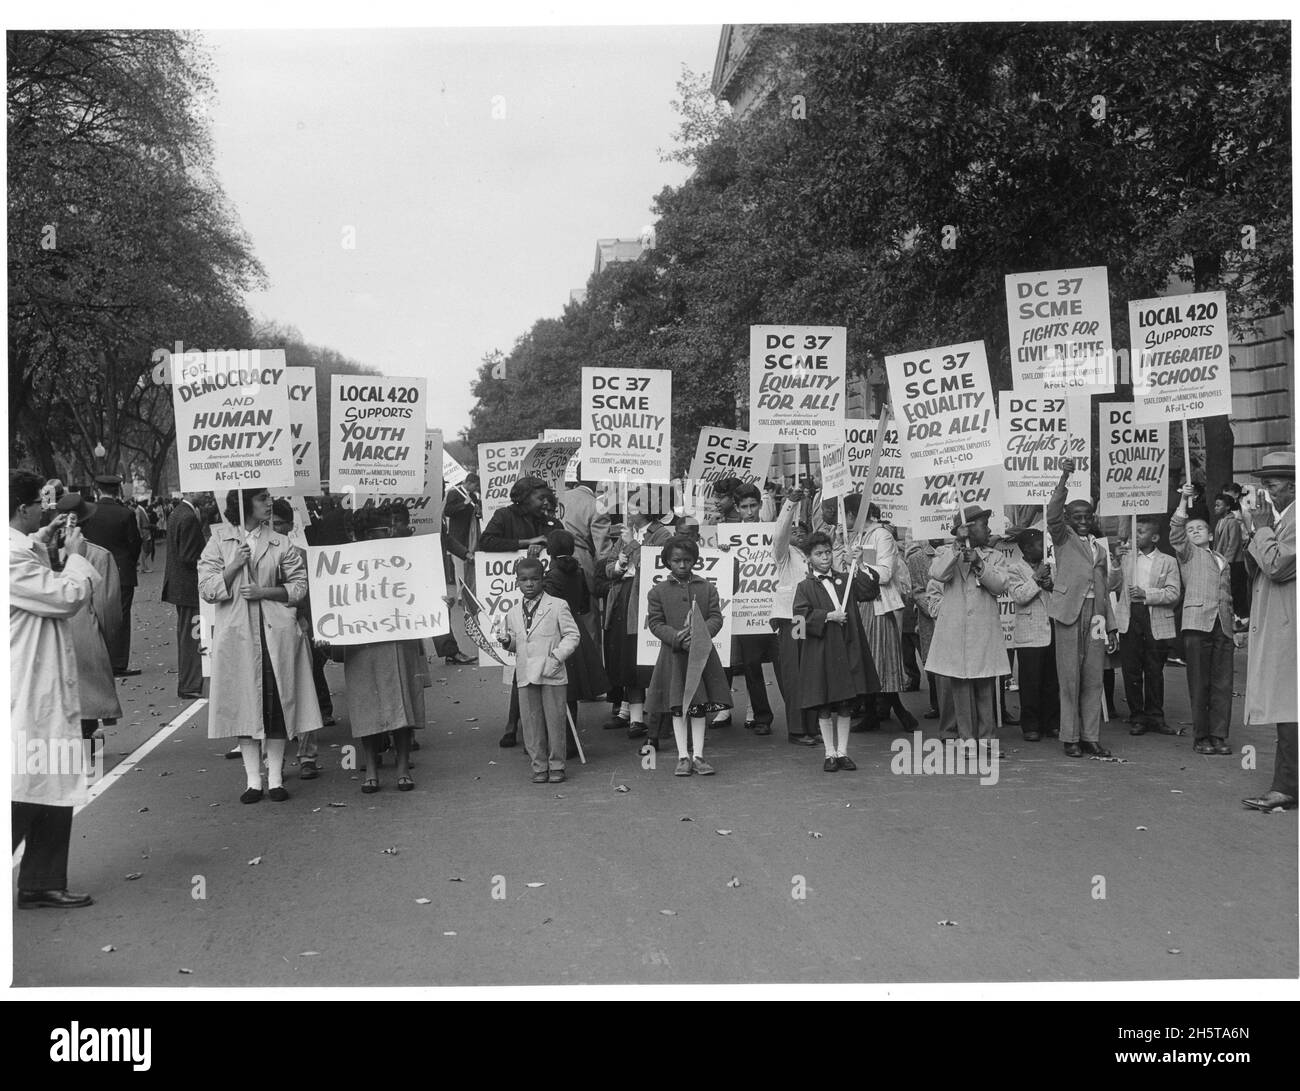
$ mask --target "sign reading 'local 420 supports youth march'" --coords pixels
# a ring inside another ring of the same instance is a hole
[[[1134,419],[1137,423],[1152,423],[1174,419],[1232,415],[1226,296],[1222,291],[1131,301],[1129,305],[1131,360],[1135,400]]]
[[[583,367],[582,372],[582,442],[580,454],[584,474],[589,478],[615,481],[668,482],[671,478],[671,372],[666,370]]]
[[[409,377],[365,377],[350,375],[331,376],[330,459],[330,488],[339,493],[350,487],[364,493],[421,494],[425,485],[426,379]]]
[[[289,383],[283,350],[189,351],[173,358],[173,405],[176,424],[179,478],[182,491],[195,492],[258,488],[292,489],[294,477]]]
[[[750,326],[750,438],[757,443],[843,443],[846,402],[846,327],[794,326]]]

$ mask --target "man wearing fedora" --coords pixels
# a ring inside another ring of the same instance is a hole
[[[988,547],[990,510],[969,505],[953,523],[954,544],[939,550],[930,567],[930,578],[943,585],[943,593],[925,668],[939,677],[940,731],[950,736],[954,728],[960,738],[985,740],[994,737],[993,707],[996,678],[1011,672],[1001,632],[999,597],[1007,588],[1009,579],[1006,559],[1000,551]]]
[[[1292,449],[1264,455],[1260,468],[1253,472],[1269,495],[1271,508],[1260,500],[1248,507],[1243,504],[1242,519],[1245,531],[1247,564],[1253,579],[1248,648],[1248,667],[1245,713],[1246,725],[1276,723],[1277,743],[1271,789],[1262,796],[1243,800],[1244,805],[1264,812],[1297,806],[1297,693],[1295,613],[1296,607],[1295,458]]]
[[[140,670],[129,668],[131,641],[131,609],[137,582],[137,567],[142,546],[138,522],[133,512],[124,505],[120,498],[122,479],[115,475],[100,475],[95,478],[98,497],[85,521],[79,524],[86,540],[107,549],[117,563],[121,589],[121,622],[116,631],[108,634],[109,651],[114,673],[120,677],[140,675]]]
[[[1056,567],[1047,612],[1053,622],[1060,698],[1060,738],[1067,756],[1112,756],[1100,743],[1102,683],[1106,657],[1118,648],[1118,627],[1109,601],[1107,552],[1089,532],[1094,510],[1089,501],[1066,502],[1069,478],[1076,468],[1074,459],[1061,459],[1061,476],[1046,508],[1046,523],[1055,547]]]

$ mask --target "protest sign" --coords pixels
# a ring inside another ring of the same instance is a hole
[[[544,442],[561,442],[572,443],[578,448],[570,460],[564,472],[562,481],[566,483],[584,480],[582,473],[580,454],[582,435],[581,430],[569,429],[544,429],[540,438]]]
[[[363,492],[358,490],[355,496],[355,502],[358,507],[370,501],[377,506],[387,503],[397,503],[406,508],[409,514],[412,535],[426,535],[440,532],[443,502],[443,485],[440,471],[443,464],[442,430],[427,429],[425,443],[425,482],[420,491],[412,493],[384,492]]]
[[[1100,458],[1100,490],[1099,513],[1107,516],[1126,515],[1163,514],[1168,503],[1169,447],[1169,422],[1134,424],[1134,402],[1110,402],[1100,404],[1099,454]]]
[[[1134,422],[1140,424],[1232,414],[1226,295],[1222,291],[1131,301],[1129,305],[1130,337],[1134,398]]]
[[[700,559],[695,566],[695,574],[713,582],[719,596],[723,618],[723,627],[714,637],[712,643],[724,667],[729,665],[732,632],[730,602],[733,591],[734,564],[730,553],[713,548],[700,548]],[[657,662],[661,642],[647,626],[648,597],[651,586],[671,577],[661,558],[659,549],[642,549],[637,612],[638,631],[637,660],[638,666],[653,666]]]
[[[772,456],[772,445],[768,443],[755,443],[746,432],[710,426],[700,429],[695,454],[688,473],[691,479],[711,485],[718,480],[733,477],[745,483],[753,483],[762,488],[766,480]]]
[[[897,425],[891,421],[885,428],[876,475],[871,486],[871,495],[868,499],[880,508],[882,521],[897,526],[910,526],[904,486],[907,476],[906,466]],[[847,452],[847,462],[853,490],[865,490],[879,425],[879,421],[849,421],[845,428]]]
[[[331,376],[330,454],[330,491],[388,492],[400,494],[421,494],[425,485],[426,380],[422,378],[367,377],[352,375]]]
[[[1015,604],[1009,589],[998,595],[999,615],[1004,647],[1013,649],[1015,642]],[[1008,566],[1022,559],[1022,553],[1018,544],[1002,538],[993,547],[1003,554]]]
[[[442,477],[445,484],[449,488],[460,484],[467,478],[468,472],[446,449],[444,444],[442,459]]]
[[[1000,391],[999,396],[999,429],[1003,451],[1004,485],[1004,503],[1012,505],[1046,505],[1055,488],[1061,472],[1060,461],[1067,456],[1076,460],[1076,470],[1069,480],[1069,490],[1088,495],[1090,484],[1090,445],[1085,442],[1086,432],[1078,436],[1071,432],[1066,397],[1054,395],[1024,394],[1018,391]]]
[[[475,587],[481,610],[477,617],[478,625],[485,637],[490,641],[497,658],[479,648],[479,666],[490,666],[502,662],[512,669],[515,661],[514,653],[499,647],[493,631],[504,631],[506,616],[523,598],[516,584],[515,567],[517,561],[527,556],[529,551],[523,550],[515,552],[476,552],[474,558]],[[539,558],[546,563],[547,555],[543,549]]]
[[[294,471],[289,383],[282,350],[190,351],[171,357],[174,377],[173,402],[180,487],[183,492],[211,491],[220,495],[231,489],[259,489],[288,490],[294,487]]]
[[[806,443],[841,442],[846,408],[846,328],[835,326],[750,326],[750,440],[761,443]]]
[[[394,641],[430,638],[450,632],[449,608],[443,599],[446,591],[439,534],[426,536],[365,541],[336,546],[308,547],[307,561],[313,628],[316,637],[338,647]]]
[[[968,505],[977,505],[999,513],[1005,502],[1003,498],[1003,470],[1000,464],[963,470],[909,476],[907,483],[908,506],[912,533],[917,538],[951,536],[954,518]]]
[[[582,441],[580,457],[586,475],[603,479],[642,482],[668,482],[671,476],[671,372],[666,370],[582,367]]]
[[[821,465],[821,497],[825,499],[844,496],[853,490],[852,482],[848,463],[848,452],[847,445],[843,438],[838,442],[824,442],[819,445]]]
[[[895,409],[902,415],[899,424],[909,475],[932,474],[950,470],[991,465],[1001,458],[998,428],[983,341],[976,341],[886,357],[886,367]]]
[[[720,524],[717,528],[717,545],[726,547],[734,559],[734,581],[730,613],[732,635],[771,635],[773,631],[769,623],[774,611],[777,585],[777,564],[773,549],[776,523],[770,522]]]
[[[1088,388],[1112,390],[1115,381],[1107,271],[1105,266],[1010,274],[1005,277],[1009,337],[1013,366],[1013,382],[1016,392],[1028,394],[1058,390]]]
[[[316,375],[314,367],[288,367],[286,371],[288,386],[291,434],[295,477],[292,492],[298,495],[321,493]]]
[[[478,460],[483,524],[487,524],[495,511],[509,505],[511,489],[519,477],[519,468],[524,457],[536,441],[531,439],[495,443],[482,443],[478,445]]]
[[[558,494],[564,490],[567,470],[579,448],[578,441],[552,441],[543,439],[536,442],[522,459],[518,477],[533,476],[542,479]]]

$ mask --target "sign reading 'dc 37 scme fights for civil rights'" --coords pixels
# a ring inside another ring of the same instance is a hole
[[[442,477],[443,455],[441,430],[427,429],[425,441],[424,483],[419,491],[411,493],[357,491],[354,498],[355,507],[371,500],[377,506],[389,503],[399,504],[407,509],[409,516],[409,527],[413,535],[428,535],[440,532],[443,503],[443,481]]]
[[[1007,311],[1014,389],[1024,393],[1039,393],[1051,390],[1112,388],[1115,383],[1107,271],[1105,266],[1010,274],[1005,277]]]
[[[701,428],[694,457],[690,467],[689,476],[694,481],[712,484],[721,479],[735,478],[744,483],[753,483],[762,488],[771,462],[772,444],[755,443],[746,432],[710,426]]]
[[[1111,402],[1099,404],[1100,503],[1099,512],[1107,516],[1164,513],[1168,504],[1169,445],[1169,422],[1135,424],[1133,402]]]
[[[886,427],[876,474],[869,499],[879,507],[882,520],[896,526],[909,526],[908,509],[904,488],[907,472],[897,423],[892,420]],[[853,489],[865,489],[875,445],[878,421],[848,421],[845,428],[848,464]]]
[[[297,494],[320,494],[320,465],[316,374],[314,367],[290,367],[286,369],[290,407],[290,417],[295,478],[292,493]]]
[[[1090,491],[1090,449],[1085,440],[1087,433],[1071,434],[1066,396],[1027,394],[1016,391],[1000,391],[999,396],[999,428],[1003,449],[1004,485],[1004,503],[1012,505],[1046,505],[1059,480],[1061,459],[1072,456],[1076,461],[1076,470],[1067,483],[1071,494],[1088,495]]]
[[[259,488],[292,490],[294,473],[289,385],[283,350],[187,351],[171,357],[180,489],[185,492],[212,491],[224,496],[224,490]]]
[[[446,592],[439,534],[417,537],[385,539],[306,549],[312,620],[316,637],[339,647],[390,641],[430,638],[450,632],[449,610],[443,598]]]
[[[645,482],[668,482],[671,477],[671,372],[666,370],[582,367],[582,443],[580,454],[584,474],[590,479]]]
[[[351,375],[331,376],[330,489],[340,493],[350,487],[359,492],[414,494],[422,493],[425,481],[426,379],[410,377],[366,377]]]
[[[1226,296],[1222,291],[1133,301],[1129,303],[1130,339],[1134,397],[1134,420],[1140,424],[1174,419],[1232,415]]]
[[[760,443],[842,443],[846,404],[846,328],[829,326],[750,326],[750,439]]]
[[[975,341],[885,357],[885,361],[893,403],[908,460],[908,474],[937,473],[968,467],[988,466],[1001,460],[998,426],[983,341]]]
[[[773,616],[777,586],[777,564],[773,549],[776,524],[772,522],[719,524],[717,528],[717,545],[728,549],[735,561],[733,590],[730,614],[732,636],[755,635],[771,636],[770,620]]]
[[[1001,463],[991,466],[935,473],[916,474],[908,477],[907,484],[908,504],[911,529],[915,538],[941,537],[951,534],[954,517],[967,506],[976,505],[1000,514],[1004,505]]]

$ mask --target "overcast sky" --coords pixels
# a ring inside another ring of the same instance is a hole
[[[698,72],[711,72],[721,26],[695,27],[257,31],[206,30],[218,95],[213,117],[217,171],[269,276],[269,290],[248,299],[253,313],[295,326],[306,341],[330,347],[392,375],[422,375],[430,379],[430,424],[453,437],[468,421],[471,379],[485,351],[509,348],[538,318],[559,316],[572,288],[585,287],[599,237],[634,236],[650,221],[653,194],[686,178],[685,168],[659,160],[678,126],[671,102],[683,64]],[[355,250],[343,248],[344,228],[355,228]],[[494,96],[502,96],[505,118],[493,119]]]

